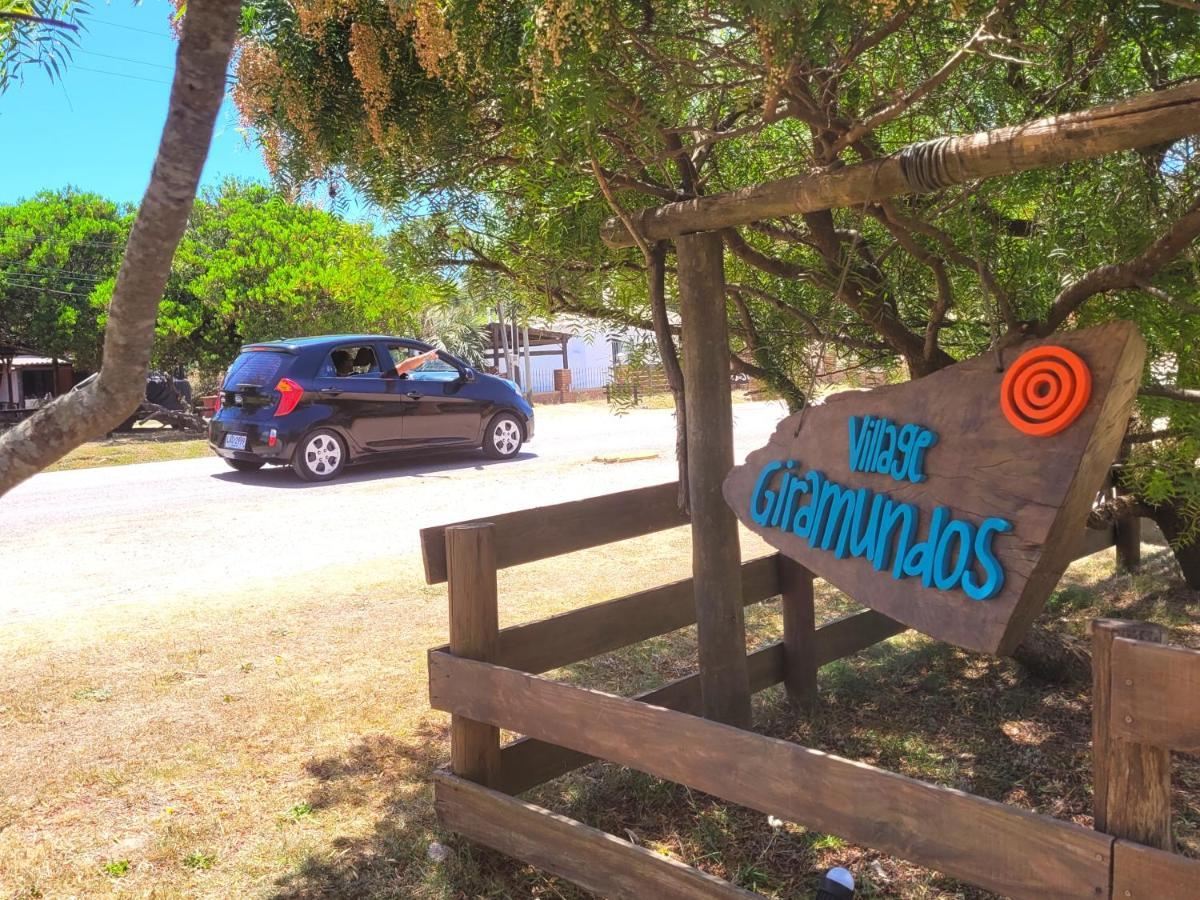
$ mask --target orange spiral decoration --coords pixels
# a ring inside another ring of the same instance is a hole
[[[1062,431],[1078,418],[1090,399],[1092,384],[1091,374],[1085,362],[1075,353],[1061,346],[1045,345],[1030,350],[1020,356],[1006,372],[1001,385],[1001,407],[1009,423],[1024,434],[1041,437],[1051,436]]]

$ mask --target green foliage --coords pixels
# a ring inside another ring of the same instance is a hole
[[[43,192],[26,201],[0,207],[0,340],[12,341],[46,353],[60,355],[73,354],[80,368],[93,368],[99,363],[104,315],[132,220],[132,211],[96,195],[68,189],[60,192]]]
[[[1153,449],[1142,447],[1131,453],[1129,462],[1123,472],[1123,484],[1151,506],[1169,505],[1174,507],[1189,527],[1176,538],[1175,544],[1190,544],[1200,538],[1200,471],[1197,467],[1197,461],[1200,457],[1200,437],[1193,434],[1182,438],[1165,440]]]
[[[153,360],[157,368],[198,367],[204,375],[222,371],[243,343],[319,333],[376,331],[409,334],[419,329],[422,308],[436,310],[454,300],[451,284],[407,267],[404,259],[391,260],[384,239],[367,225],[349,223],[312,205],[293,203],[264,186],[230,182],[196,201],[160,306]],[[94,370],[100,364],[104,324],[134,211],[91,194],[70,190],[41,193],[28,200],[0,208],[0,339],[50,354],[72,357],[78,370]],[[464,347],[471,341],[459,312],[451,339]]]
[[[212,868],[216,862],[215,856],[201,851],[194,851],[186,856],[183,860],[183,865],[189,868],[200,870],[207,870]]]
[[[630,0],[548,0],[309,4],[251,0],[235,96],[281,182],[295,186],[347,180],[405,222],[410,255],[487,292],[506,292],[525,309],[585,312],[615,323],[644,325],[648,319],[645,271],[639,250],[607,251],[598,240],[598,225],[612,213],[594,168],[626,211],[883,157],[922,140],[989,129],[1090,107],[1195,77],[1200,70],[1196,11],[1142,0],[1081,0],[1066,4],[785,0],[687,0],[663,5]],[[925,372],[986,350],[999,334],[1045,318],[1059,290],[1093,268],[1136,257],[1200,195],[1200,155],[1193,139],[861,208],[832,210],[744,227],[726,255],[732,352],[794,405],[830,368]],[[1094,296],[1063,327],[1131,317],[1146,335],[1154,374],[1170,359],[1178,386],[1200,385],[1200,263],[1193,248],[1154,274],[1145,287]],[[1177,428],[1184,415],[1147,402],[1142,419],[1167,416]],[[852,125],[883,115],[850,140]],[[675,305],[674,275],[667,282],[668,304]]]
[[[242,343],[320,333],[377,331],[392,333],[411,331],[429,290],[423,283],[405,280],[389,265],[383,243],[368,225],[352,224],[313,206],[293,203],[263,186],[230,182],[197,202],[184,238],[176,254],[170,284],[160,308],[156,356],[162,365],[195,364],[205,371],[218,371],[228,364]]]
[[[121,877],[128,874],[131,866],[130,861],[126,859],[108,861],[103,866],[105,873],[113,877]]]

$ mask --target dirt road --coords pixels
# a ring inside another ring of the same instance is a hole
[[[349,573],[375,564],[382,570],[418,553],[417,530],[427,525],[585,497],[674,479],[673,414],[666,410],[635,410],[617,417],[602,406],[590,404],[538,408],[536,437],[514,461],[496,463],[474,453],[428,456],[352,469],[335,483],[312,485],[298,481],[289,470],[269,469],[253,474],[235,473],[213,458],[41,474],[0,499],[0,623],[85,612],[104,603],[178,601],[192,595],[270,592],[282,581],[303,575],[310,590],[337,591]],[[785,411],[779,403],[743,403],[734,406],[738,459],[765,441]],[[595,462],[595,456],[641,450],[658,451],[657,458],[613,464]]]

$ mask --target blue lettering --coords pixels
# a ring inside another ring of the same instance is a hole
[[[970,563],[975,535],[974,527],[964,521],[954,520],[947,526],[938,543],[932,566],[933,580],[939,590],[950,590],[959,584]],[[946,557],[955,537],[958,537],[958,553],[952,570],[946,574]]]
[[[973,572],[967,570],[962,577],[962,588],[967,595],[975,600],[985,600],[994,596],[1002,589],[1004,582],[1004,572],[992,550],[992,538],[994,534],[1009,533],[1012,529],[1012,523],[999,518],[993,517],[987,519],[981,524],[974,543],[975,555],[983,567],[985,574],[984,582],[980,585],[976,585]]]
[[[757,481],[751,500],[751,519],[760,526],[765,526],[775,501],[775,491],[765,490],[766,485],[772,475],[784,466],[778,462],[773,462],[764,466]],[[768,498],[766,507],[759,511],[759,498],[764,495]]]

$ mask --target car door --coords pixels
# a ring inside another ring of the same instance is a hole
[[[448,361],[451,357],[444,355],[405,375],[394,377],[407,403],[402,428],[404,446],[475,444],[479,441],[482,428],[482,416],[488,404],[475,398],[469,381],[464,377],[465,367],[461,369]],[[419,346],[394,344],[387,347],[394,364],[422,351]]]
[[[379,348],[371,344],[358,343],[335,347],[330,352],[314,380],[314,385],[320,402],[329,404],[335,412],[329,423],[342,428],[358,452],[377,451],[400,445],[402,409],[398,395],[382,375],[378,362]],[[353,364],[347,370],[338,364],[339,354],[348,354]]]

